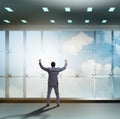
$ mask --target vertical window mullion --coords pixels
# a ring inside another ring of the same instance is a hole
[[[8,98],[9,98],[9,31],[5,31],[5,44],[6,54],[5,58],[6,62],[5,60],[6,64],[6,69],[5,67],[6,71],[5,70],[6,74],[5,87],[5,97]]]
[[[26,98],[26,76],[27,78],[26,69],[26,31],[23,31],[23,46],[24,44],[23,48],[24,52],[23,50],[23,77],[24,75],[23,80],[23,98]]]

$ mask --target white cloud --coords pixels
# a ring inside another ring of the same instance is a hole
[[[100,76],[104,75],[108,75],[111,74],[111,64],[106,64],[104,65],[97,63],[92,59],[90,60],[88,60],[81,65],[81,69],[83,73],[83,75],[86,75],[93,76],[91,75],[96,73],[98,75],[102,75]]]
[[[102,65],[102,67],[99,73],[102,75],[107,75],[111,74],[111,66],[112,68],[111,64],[104,64],[106,65]]]
[[[97,65],[97,67],[96,67],[98,70],[98,72],[101,68],[101,64],[97,64],[94,60],[88,60],[81,65],[81,69],[83,73],[83,75],[90,75],[95,74],[95,65]]]
[[[114,75],[120,75],[120,68],[119,67],[115,67],[114,70]]]
[[[92,43],[93,42],[93,38],[89,36],[83,32],[80,32],[80,33],[73,37],[69,40],[65,42],[63,47],[64,51],[66,51],[72,54],[72,55],[76,55],[79,51],[80,53],[80,51],[83,47]]]

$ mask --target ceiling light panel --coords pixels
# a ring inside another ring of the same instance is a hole
[[[8,20],[2,20],[6,23],[10,23],[10,21]]]
[[[106,20],[102,20],[102,23],[106,23],[108,21]]]
[[[115,11],[115,7],[110,7],[108,10],[108,12],[114,12]]]
[[[71,11],[70,7],[65,7],[65,12],[70,12]]]
[[[85,23],[89,23],[91,21],[89,20],[85,20]]]
[[[5,7],[3,8],[9,12],[14,12],[13,9],[12,9],[9,7]]]
[[[22,23],[27,23],[27,21],[25,20],[21,20]]]
[[[92,12],[93,10],[93,8],[92,7],[88,7],[87,10],[87,12]]]
[[[46,7],[42,7],[43,11],[45,12],[49,12],[49,9]]]
[[[51,23],[53,23],[54,25],[55,21],[55,20],[51,19],[50,22]]]
[[[67,21],[69,24],[72,23],[72,20],[67,20]]]

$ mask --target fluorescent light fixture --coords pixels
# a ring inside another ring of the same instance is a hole
[[[6,23],[10,23],[10,21],[8,20],[2,20]]]
[[[50,21],[51,23],[55,23],[55,20],[51,19]]]
[[[89,20],[85,20],[85,23],[89,23],[91,21]]]
[[[102,20],[102,23],[106,23],[108,21],[106,20]]]
[[[68,23],[72,23],[72,20],[67,20]]]
[[[22,23],[27,23],[27,21],[25,20],[21,20]]]
[[[87,12],[92,12],[93,10],[93,8],[92,7],[88,7],[87,10]]]
[[[46,7],[42,7],[43,11],[45,12],[49,12],[49,9]]]
[[[65,7],[65,12],[70,12],[71,11],[70,7]]]
[[[115,7],[110,7],[108,10],[108,12],[114,12],[115,11]]]
[[[15,12],[9,7],[3,7],[9,12]]]

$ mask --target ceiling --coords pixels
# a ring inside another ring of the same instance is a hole
[[[120,0],[0,0],[0,25],[20,25],[25,24],[20,21],[23,19],[27,21],[26,25],[86,25],[86,23],[85,22],[86,19],[90,20],[90,21],[87,25],[99,25],[103,24],[100,22],[104,19],[106,19],[108,21],[104,24],[111,25],[120,25]],[[116,7],[115,11],[111,13],[107,12],[110,7]],[[9,7],[15,11],[13,12],[9,12],[5,10],[5,7]],[[91,7],[93,8],[93,12],[88,12],[86,11],[87,7]],[[49,10],[49,12],[43,12],[42,7],[47,7]],[[65,12],[65,7],[70,7],[71,11],[72,12]],[[50,23],[50,19],[54,19],[55,21],[55,23],[54,24]],[[72,23],[70,24],[67,23],[68,18],[72,20]],[[2,20],[9,20],[10,22],[11,23],[6,23]]]

